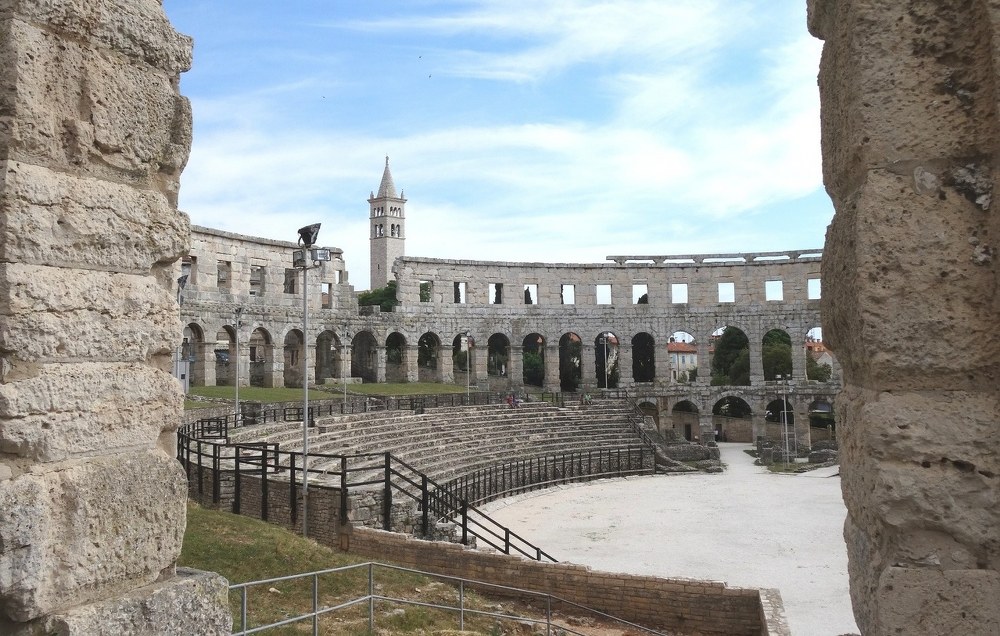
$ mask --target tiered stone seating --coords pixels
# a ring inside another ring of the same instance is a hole
[[[525,403],[515,409],[501,405],[430,409],[420,415],[406,411],[386,411],[320,418],[310,432],[311,469],[337,471],[340,463],[322,459],[321,454],[357,454],[389,452],[437,481],[443,481],[498,463],[553,454],[640,446],[642,442],[629,422],[629,406],[614,402],[600,402],[586,406],[556,407],[545,403]],[[282,451],[302,451],[302,422],[288,422],[239,429],[230,436],[230,442],[267,442],[279,444]]]

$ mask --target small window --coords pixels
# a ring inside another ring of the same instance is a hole
[[[421,303],[429,303],[432,299],[433,286],[431,281],[420,281],[419,286],[419,299]]]
[[[601,305],[612,305],[612,286],[609,284],[598,284],[596,287],[596,304]]]
[[[265,269],[263,266],[255,265],[251,265],[250,270],[250,295],[255,296],[263,295],[265,284]]]
[[[765,282],[765,301],[783,301],[783,284],[781,280],[769,280]]]
[[[299,276],[298,270],[289,268],[285,268],[283,291],[286,294],[297,294],[297,284]]]
[[[675,283],[671,285],[671,298],[673,304],[688,304],[688,283]]]
[[[335,273],[335,284],[339,285],[345,282],[344,276],[345,272],[341,270],[337,270]]]
[[[332,308],[332,286],[330,282],[321,283],[321,287],[322,309],[328,309]]]
[[[817,278],[812,278],[807,280],[807,296],[809,300],[817,300],[821,298],[821,279]]]
[[[197,275],[198,271],[197,264],[197,258],[193,256],[187,256],[182,259],[181,272],[181,276],[188,275],[187,283],[192,285],[197,284]]]
[[[455,304],[466,304],[466,297],[467,289],[466,291],[467,282],[454,282],[454,292],[453,296]]]
[[[525,284],[523,288],[524,302],[525,305],[533,305],[537,304],[537,284]]]
[[[571,284],[562,284],[560,287],[561,304],[566,305],[571,305],[575,304],[575,285]]]
[[[649,304],[648,286],[647,284],[634,284],[632,287],[632,298],[633,304]]]
[[[227,261],[217,261],[217,287],[221,289],[231,289],[231,262]]]
[[[489,304],[503,304],[503,283],[489,283]]]
[[[720,282],[718,285],[718,303],[735,303],[735,284],[732,282]]]

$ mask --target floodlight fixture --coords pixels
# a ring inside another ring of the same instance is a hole
[[[316,244],[321,223],[316,223],[301,228],[298,230],[299,238],[298,245],[308,248]]]

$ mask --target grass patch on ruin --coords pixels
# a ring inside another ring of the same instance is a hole
[[[328,548],[274,525],[247,517],[210,510],[189,502],[187,527],[179,565],[219,573],[233,584],[364,563],[368,560]],[[312,606],[312,589],[310,579],[274,583],[257,587],[248,592],[249,626],[261,626],[310,611]],[[376,633],[427,633],[459,629],[457,612],[379,601],[375,605]],[[380,568],[375,571],[376,593],[384,596],[443,605],[455,605],[459,596],[456,588],[440,580],[407,572],[392,571]],[[320,607],[330,607],[364,596],[368,589],[368,568],[364,567],[345,572],[319,576]],[[320,634],[368,635],[368,602],[324,615],[320,620]],[[506,601],[499,603],[466,588],[465,603],[467,608],[542,617],[538,611]],[[472,634],[531,634],[531,630],[510,621],[504,621],[502,632],[496,632],[497,619],[466,614],[466,630]],[[312,633],[310,619],[265,632],[281,635]],[[240,595],[235,592],[229,594],[235,629],[240,626]]]

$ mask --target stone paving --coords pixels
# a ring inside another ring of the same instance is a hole
[[[753,459],[743,452],[750,444],[721,444],[722,459],[727,465],[726,473],[647,477],[600,481],[546,491],[491,504],[491,515],[563,561],[585,564],[599,570],[724,581],[734,586],[779,588],[793,635],[824,636],[859,632],[852,613],[848,588],[847,555],[842,533],[846,510],[840,491],[840,478],[830,469],[799,475],[777,475],[753,464]]]

